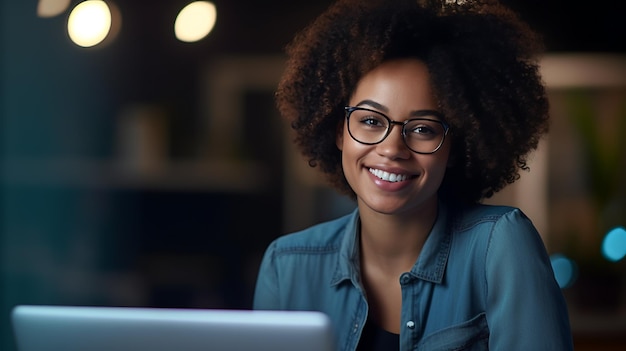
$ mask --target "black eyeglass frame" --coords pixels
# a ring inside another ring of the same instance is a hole
[[[444,143],[450,128],[448,124],[443,121],[443,114],[434,110],[422,110],[416,111],[414,115],[421,116],[419,115],[428,116],[435,116],[441,119],[441,120],[425,118],[413,118],[406,120],[403,122],[394,121],[385,114],[379,111],[367,108],[355,106],[345,106],[344,108],[346,112],[346,118],[348,125],[348,132],[353,140],[365,145],[375,145],[381,143],[388,137],[391,132],[393,124],[401,126],[401,133],[404,144],[406,145],[408,149],[415,153],[422,154],[432,154],[438,151]],[[349,121],[352,111],[362,110],[376,113],[384,117],[389,123],[385,135],[377,142],[370,143],[359,141],[361,140],[356,139],[350,130],[349,125]],[[441,124],[444,129],[444,133],[438,146],[432,152],[420,152],[413,149],[409,146],[406,140],[406,133],[405,126],[409,123],[416,120],[421,120],[433,122]]]

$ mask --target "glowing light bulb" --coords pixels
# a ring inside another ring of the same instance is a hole
[[[83,47],[92,47],[102,42],[107,36],[111,28],[111,12],[107,4],[101,0],[87,0],[77,5],[72,11],[68,19],[68,33],[72,41],[76,44]]]
[[[174,29],[177,39],[186,42],[193,42],[201,40],[209,34],[215,25],[217,15],[215,6],[213,3],[206,1],[197,1],[189,4],[180,11],[175,21]]]

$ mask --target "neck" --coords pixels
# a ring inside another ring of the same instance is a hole
[[[361,212],[361,242],[362,260],[382,266],[388,266],[390,270],[409,270],[416,261],[436,219],[437,213],[437,201],[433,201],[433,203],[420,209],[406,214],[383,214],[366,210]]]

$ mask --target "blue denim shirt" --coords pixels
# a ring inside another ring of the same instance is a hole
[[[453,210],[440,204],[437,220],[414,266],[399,277],[402,293],[400,350],[525,350],[540,351],[573,350],[572,340],[566,304],[554,276],[544,244],[531,222],[520,210],[511,207],[478,205],[460,210]],[[355,351],[368,314],[368,305],[360,279],[359,248],[359,214],[356,210],[350,214],[277,239],[267,248],[259,271],[254,299],[254,309],[299,310],[313,310],[325,312],[333,322],[338,351]]]

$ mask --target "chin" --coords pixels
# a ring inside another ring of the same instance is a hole
[[[392,215],[404,213],[409,212],[407,208],[407,204],[404,202],[384,200],[366,200],[368,199],[360,201],[360,207],[366,207],[377,213],[388,215]]]

